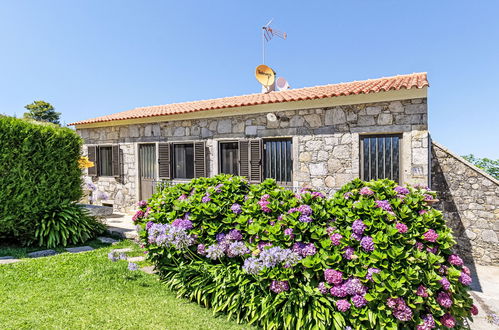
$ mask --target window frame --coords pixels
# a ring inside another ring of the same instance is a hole
[[[113,149],[113,145],[105,144],[103,145],[97,145],[97,167],[98,165],[97,172],[97,176],[100,177],[114,177],[113,172],[113,154],[112,156]],[[110,150],[109,155],[109,164],[110,173],[106,175],[102,174],[102,165],[101,150],[104,148],[108,149]]]
[[[242,140],[220,140],[222,141],[218,141],[218,146],[217,144],[218,150],[217,149],[218,157],[218,173],[221,174],[230,174],[232,173],[226,173],[222,172],[222,150],[221,145],[224,144],[230,144],[228,143],[236,144],[236,150],[237,150],[236,154],[237,158],[236,162],[237,166],[237,174],[232,174],[234,175],[239,176],[240,174],[240,159],[239,146],[239,142]]]
[[[174,142],[170,142],[171,148],[171,158],[170,162],[171,174],[171,179],[173,180],[184,181],[189,181],[195,178],[196,176],[194,163],[195,161],[195,142],[193,141],[178,141]],[[192,147],[192,155],[193,173],[191,178],[185,178],[177,177],[176,168],[176,164],[175,147],[179,145],[191,145]]]
[[[399,183],[402,179],[403,170],[402,169],[403,135],[402,133],[377,133],[375,134],[363,134],[359,135],[359,178],[364,181],[366,181],[366,178],[364,168],[364,139],[369,138],[377,138],[384,137],[382,138],[394,137],[398,137],[398,180],[394,180],[394,178],[377,178],[374,180],[383,179],[389,179],[395,181]],[[368,178],[371,180],[375,178]],[[391,161],[393,165],[393,160],[391,160]]]
[[[290,162],[289,181],[276,181],[278,185],[285,186],[292,186],[293,184],[294,167],[293,148],[293,137],[271,137],[262,139],[262,176],[263,180],[270,178],[275,179],[275,178],[267,176],[267,142],[278,141],[282,142],[283,141],[290,142],[289,157]],[[284,170],[287,171],[287,169]]]

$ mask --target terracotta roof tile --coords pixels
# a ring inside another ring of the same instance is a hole
[[[343,83],[272,92],[220,98],[214,99],[137,108],[113,114],[76,122],[68,125],[78,125],[103,122],[159,116],[188,113],[200,111],[258,105],[274,103],[310,100],[334,97],[352,95],[375,93],[385,91],[416,88],[421,88],[429,86],[426,73],[414,73],[412,74]]]

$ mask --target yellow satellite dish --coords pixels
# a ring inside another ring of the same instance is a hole
[[[261,84],[266,87],[273,85],[275,80],[275,73],[271,68],[267,66],[262,64],[257,67],[255,72],[255,76],[256,78],[260,83]]]

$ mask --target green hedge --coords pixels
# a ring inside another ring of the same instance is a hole
[[[0,117],[0,237],[7,237],[16,239],[26,242],[34,237],[36,225],[44,214],[57,210],[62,203],[70,202],[79,200],[82,194],[81,183],[81,170],[78,166],[82,142],[81,138],[71,129],[58,127],[54,125],[34,122],[8,117]]]
[[[143,228],[139,232],[149,256],[174,292],[213,309],[214,313],[222,312],[240,322],[247,322],[268,329],[423,329],[450,327],[461,328],[476,310],[467,291],[471,280],[470,271],[459,256],[452,254],[454,242],[451,231],[446,225],[441,213],[431,207],[435,194],[424,187],[400,186],[389,180],[364,182],[357,179],[346,185],[330,199],[319,192],[304,190],[297,193],[278,187],[272,179],[252,186],[244,178],[221,175],[214,178],[202,178],[163,189],[147,202],[142,201],[134,220]]]

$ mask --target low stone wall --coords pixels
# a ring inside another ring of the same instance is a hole
[[[443,211],[448,223],[454,231],[454,235],[457,241],[457,252],[465,258],[467,262],[472,262],[482,265],[499,265],[499,181],[439,144],[432,142],[431,183],[431,188],[437,191],[440,202],[435,206]]]

